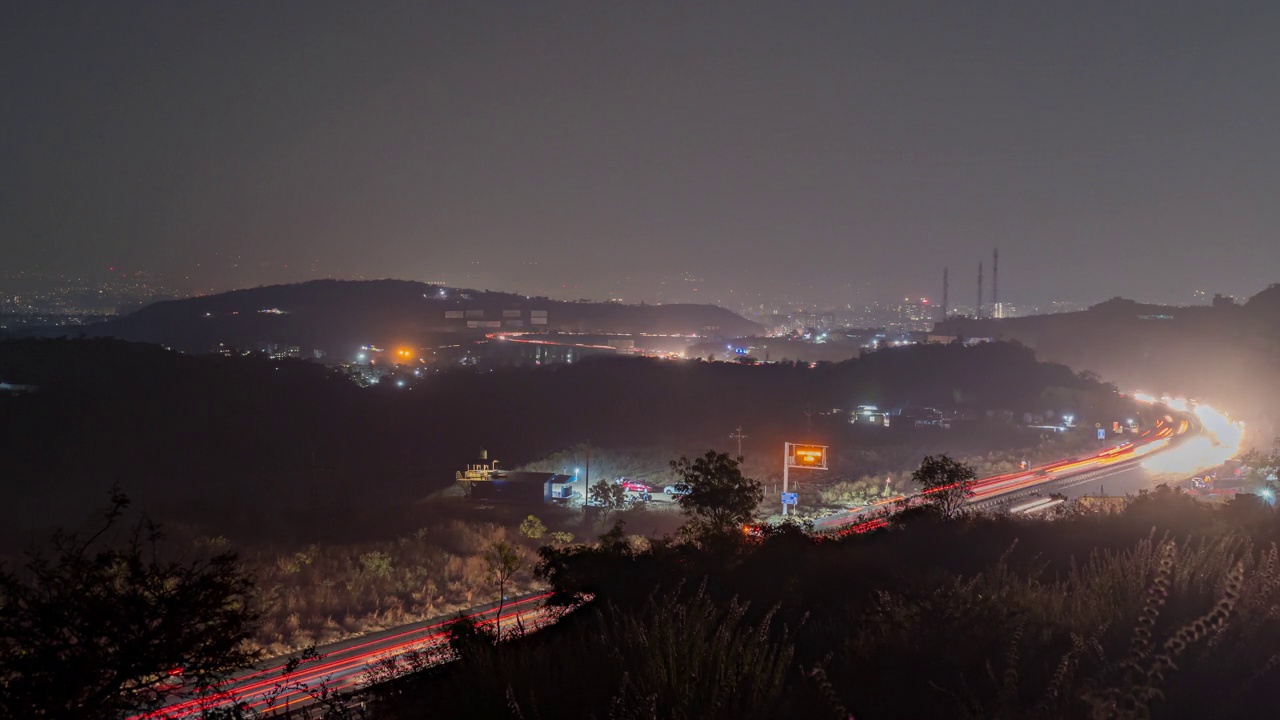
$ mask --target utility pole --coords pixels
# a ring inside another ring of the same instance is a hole
[[[738,450],[737,455],[738,459],[743,457],[742,448],[742,440],[748,437],[742,433],[742,429],[739,425],[736,429],[735,433],[730,435],[729,438],[737,441],[737,448]]]

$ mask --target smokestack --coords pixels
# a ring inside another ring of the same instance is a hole
[[[975,318],[981,319],[983,315],[983,287],[984,283],[983,272],[983,264],[979,262],[978,275],[977,304],[975,312]]]
[[[998,262],[999,254],[998,247],[993,250],[992,295],[992,316],[997,318],[1002,316],[999,303],[998,280]]]
[[[946,322],[949,312],[949,283],[948,268],[944,266],[943,279],[942,312],[942,321]]]

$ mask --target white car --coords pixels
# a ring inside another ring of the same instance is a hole
[[[670,496],[676,496],[687,495],[691,490],[690,485],[683,483],[676,483],[678,484],[669,485],[664,488],[663,492]]]

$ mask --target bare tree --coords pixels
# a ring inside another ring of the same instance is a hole
[[[506,598],[506,587],[512,577],[524,567],[524,559],[516,547],[504,541],[496,541],[489,546],[484,555],[486,566],[498,590],[499,596],[499,603],[495,620],[495,633],[497,638],[501,640],[501,620]]]

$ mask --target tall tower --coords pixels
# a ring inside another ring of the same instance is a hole
[[[942,309],[942,321],[946,321],[948,319],[949,311],[949,283],[948,268],[944,265],[943,280]]]
[[[992,292],[992,317],[998,318],[1003,316],[1000,306],[998,284],[998,264],[999,254],[998,247],[993,250]]]
[[[978,269],[977,298],[977,303],[975,313],[975,318],[981,319],[983,315],[983,286],[984,282],[983,273],[983,265],[980,261]]]

